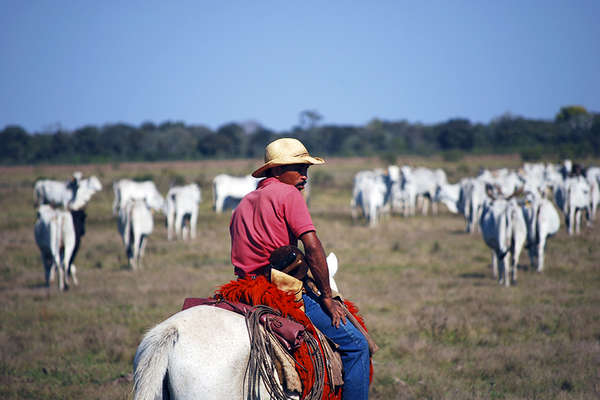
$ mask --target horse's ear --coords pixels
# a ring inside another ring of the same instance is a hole
[[[330,276],[334,277],[336,273],[338,268],[338,260],[336,256],[332,251],[328,256],[326,261],[328,266]]]

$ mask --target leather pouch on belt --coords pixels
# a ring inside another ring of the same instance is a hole
[[[303,282],[287,274],[275,269],[271,269],[271,282],[279,289],[285,292],[291,292],[294,294],[296,302],[301,303],[301,310],[304,311],[304,306],[302,298],[302,294]]]

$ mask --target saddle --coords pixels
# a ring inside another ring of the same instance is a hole
[[[286,392],[299,395],[303,399],[337,399],[343,382],[341,358],[333,350],[329,342],[312,324],[292,294],[281,291],[261,275],[253,279],[245,278],[230,282],[222,286],[215,294],[214,298],[203,299],[195,298],[185,299],[183,309],[199,305],[212,305],[233,311],[244,315],[251,343],[250,359],[247,368],[249,393],[254,393],[260,379],[272,391],[280,391],[282,387]],[[273,364],[278,374],[270,371]],[[250,398],[259,398],[249,394]]]
[[[269,259],[270,264],[264,267],[254,276],[244,277],[222,286],[212,298],[205,299],[191,298],[185,299],[183,309],[199,305],[212,305],[239,313],[245,316],[251,343],[251,352],[247,372],[252,378],[249,382],[250,398],[255,398],[258,380],[262,380],[271,390],[277,392],[283,387],[286,392],[300,394],[302,399],[339,399],[341,395],[339,388],[343,385],[341,357],[336,345],[314,327],[304,312],[302,293],[308,290],[318,293],[302,251],[294,246],[285,246],[274,251]],[[363,333],[369,344],[371,354],[378,349],[368,334],[356,307],[336,293],[338,299],[343,305],[347,318]],[[265,352],[269,356],[276,368],[280,380],[275,384],[272,372],[268,373],[269,361],[264,360]]]

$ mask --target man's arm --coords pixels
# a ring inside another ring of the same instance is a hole
[[[339,302],[333,300],[329,280],[329,273],[324,250],[320,241],[315,231],[309,231],[299,237],[303,244],[307,261],[321,295],[321,302],[323,306],[332,318],[332,326],[339,327],[341,320],[345,325],[346,321],[345,313],[342,306]]]

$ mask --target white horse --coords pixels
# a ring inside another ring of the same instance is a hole
[[[190,308],[177,313],[153,328],[145,335],[136,352],[134,360],[134,400],[167,399],[173,400],[214,399],[242,400],[247,398],[247,388],[246,369],[250,354],[250,343],[245,318],[233,312],[210,306],[200,306]],[[331,252],[327,258],[330,274],[330,283],[334,288],[333,271],[337,270],[337,257]],[[261,400],[272,398],[262,383],[259,388]],[[300,397],[289,394],[292,400]]]

